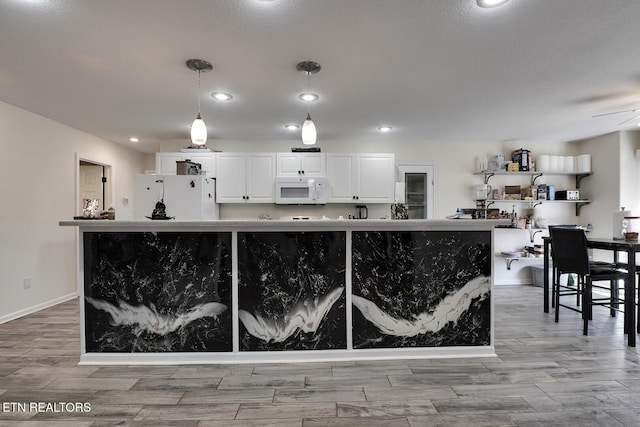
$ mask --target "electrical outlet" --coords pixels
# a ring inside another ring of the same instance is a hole
[[[23,288],[26,289],[30,289],[31,287],[31,278],[24,278],[23,281]]]

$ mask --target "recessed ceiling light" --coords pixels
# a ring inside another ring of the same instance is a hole
[[[507,2],[509,0],[476,0],[478,6],[485,8],[490,8],[499,6]]]
[[[318,100],[320,96],[314,93],[307,92],[299,95],[299,98],[304,101],[308,102],[312,102]]]
[[[389,126],[381,126],[377,128],[379,131],[385,133],[389,132],[393,130],[393,127]]]
[[[299,130],[300,128],[300,126],[296,124],[288,124],[284,126],[286,130],[292,131]]]
[[[221,101],[228,101],[232,99],[233,97],[231,94],[222,92],[215,92],[211,93],[211,95],[214,99]]]
[[[130,136],[129,141],[134,143],[136,142],[139,142],[140,141],[139,138],[135,137],[131,137]]]

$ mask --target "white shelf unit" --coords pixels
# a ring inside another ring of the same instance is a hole
[[[584,178],[591,175],[591,172],[555,173],[537,172],[533,171],[529,172],[518,172],[496,171],[488,170],[474,173],[474,175],[484,176],[484,183],[488,184],[491,177],[496,176],[530,176],[531,186],[535,186],[535,181],[540,177],[545,175],[552,176],[571,176],[575,177],[576,184],[575,189],[580,188],[580,181]],[[532,208],[544,203],[570,204],[575,205],[576,216],[580,216],[580,209],[585,205],[589,204],[590,200],[586,199],[572,200],[541,200],[537,199],[523,200],[501,199],[486,199],[485,204],[486,208],[495,203],[527,204]]]

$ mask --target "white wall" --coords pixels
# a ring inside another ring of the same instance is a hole
[[[123,197],[133,198],[133,176],[142,171],[143,156],[126,148],[7,104],[0,102],[0,145],[3,161],[0,170],[0,285],[0,323],[73,295],[76,290],[76,228],[58,226],[58,220],[72,219],[76,212],[76,156],[112,165],[114,205],[118,219],[131,217],[131,209],[121,203]],[[32,278],[31,289],[23,289],[23,278]]]

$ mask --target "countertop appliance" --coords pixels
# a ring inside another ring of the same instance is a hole
[[[303,177],[278,177],[276,180],[276,204],[291,205],[301,205],[326,204],[326,178],[322,177],[309,178]]]
[[[201,175],[154,175],[138,174],[135,179],[134,198],[134,218],[141,219],[151,216],[157,203],[162,200],[166,207],[166,216],[175,218],[177,220],[214,220],[219,219],[219,206],[215,201],[215,179]]]

